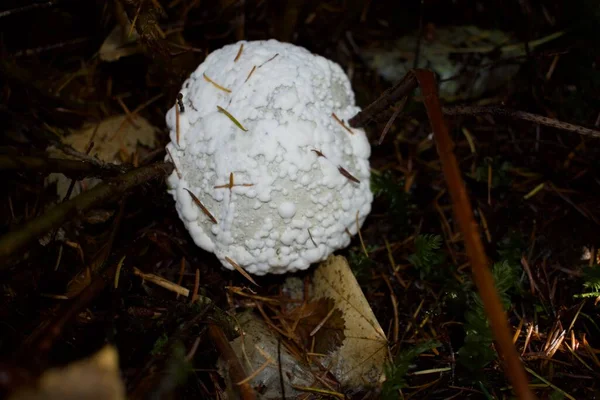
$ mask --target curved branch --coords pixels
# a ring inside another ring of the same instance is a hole
[[[4,259],[21,249],[45,233],[62,225],[67,219],[76,217],[90,209],[112,199],[117,198],[133,188],[154,179],[162,178],[172,172],[174,166],[170,163],[162,162],[138,168],[127,173],[105,182],[82,194],[49,210],[44,214],[24,224],[18,230],[6,234],[0,238],[0,259]],[[0,263],[0,270],[7,269],[12,265],[9,263]]]
[[[46,157],[25,156],[5,154],[0,154],[0,171],[29,171],[45,173],[59,172],[71,178],[94,177],[106,177],[118,175],[126,171],[125,167],[114,164],[105,164],[101,166],[87,161],[58,158]]]
[[[382,93],[380,97],[357,114],[348,121],[349,125],[354,128],[359,128],[364,126],[374,117],[378,115],[396,102],[409,95],[412,91],[418,87],[418,83],[416,78],[412,71],[409,71],[402,80]]]
[[[513,110],[494,106],[469,106],[459,105],[450,107],[443,107],[442,112],[447,115],[475,115],[488,114],[505,117],[513,119],[518,119],[562,130],[573,132],[585,136],[600,138],[600,130],[593,129],[565,122],[539,115],[517,110]]]
[[[437,149],[445,178],[452,201],[453,210],[462,235],[470,262],[473,278],[481,298],[497,344],[499,352],[504,362],[504,369],[519,399],[530,400],[536,399],[528,385],[528,379],[518,354],[512,340],[509,324],[492,275],[482,242],[479,231],[456,157],[453,152],[454,144],[449,134],[437,92],[437,88],[433,72],[421,69],[411,71],[418,80],[426,109],[434,135]]]

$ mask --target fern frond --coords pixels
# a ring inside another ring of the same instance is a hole
[[[392,364],[386,364],[385,369],[386,380],[382,386],[382,394],[381,398],[385,400],[398,399],[398,390],[407,387],[406,376],[415,358],[427,351],[440,346],[442,344],[434,340],[430,340],[425,342],[417,344],[398,353]]]

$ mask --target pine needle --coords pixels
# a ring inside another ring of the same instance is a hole
[[[255,285],[259,287],[260,287],[248,273],[238,264],[233,260],[230,258],[226,256],[225,258],[227,262],[228,262],[241,274],[248,280]]]
[[[356,183],[360,183],[360,180],[359,180],[348,172],[347,170],[340,166],[338,166],[338,169],[341,174],[345,177],[351,181]]]
[[[235,125],[245,132],[249,131],[248,130],[242,126],[240,122],[237,121],[228,111],[221,107],[217,105],[217,109],[222,113],[226,115]]]
[[[350,129],[349,129],[341,119],[334,113],[332,113],[332,117],[347,131],[351,134],[353,135],[355,133]]]
[[[231,93],[232,92],[230,89],[226,88],[221,85],[218,84],[210,78],[204,73],[203,72],[203,76],[206,81],[210,83],[218,89],[223,91],[227,93]]]
[[[234,62],[237,62],[239,59],[242,53],[244,46],[244,44],[242,43],[234,60]]]
[[[187,188],[183,190],[185,190],[189,193],[193,200],[195,204],[199,206],[203,212],[214,224],[218,223],[216,219],[194,194],[189,190]]]

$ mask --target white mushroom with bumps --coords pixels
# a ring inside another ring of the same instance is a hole
[[[210,54],[184,84],[176,104],[166,115],[171,141],[167,146],[167,158],[174,163],[175,169],[168,179],[169,192],[175,198],[177,211],[197,246],[215,254],[227,269],[243,269],[252,274],[283,273],[306,269],[313,263],[325,260],[331,253],[348,245],[370,212],[373,196],[370,190],[369,143],[364,130],[350,128],[346,121],[358,112],[349,80],[339,65],[298,46],[270,41],[244,41],[226,46]]]

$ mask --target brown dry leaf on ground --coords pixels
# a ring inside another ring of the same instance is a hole
[[[144,118],[138,115],[134,116],[119,115],[106,118],[98,124],[87,124],[79,130],[74,131],[63,139],[64,143],[71,146],[76,150],[80,152],[85,153],[92,137],[94,145],[90,153],[90,155],[98,158],[103,161],[110,162],[119,162],[121,153],[124,151],[129,155],[136,151],[138,143],[151,148],[155,146],[157,128],[153,126]]]
[[[341,346],[346,338],[344,334],[346,325],[344,316],[332,298],[321,298],[312,300],[307,303],[293,309],[289,312],[282,316],[287,322],[291,326],[297,325],[294,333],[304,349],[310,349],[312,353],[325,354],[333,352]]]
[[[313,299],[332,299],[336,307],[341,313],[345,322],[344,333],[344,338],[340,347],[329,354],[322,362],[340,382],[343,386],[358,387],[367,384],[376,385],[383,377],[383,367],[387,358],[387,339],[345,258],[341,256],[331,256],[315,270],[313,278]]]
[[[283,398],[281,387],[279,361],[281,359],[281,376],[283,380],[285,394],[286,398],[295,398],[303,393],[292,387],[311,387],[314,383],[314,378],[310,366],[298,359],[283,343],[279,348],[278,335],[267,326],[264,321],[249,312],[238,314],[236,317],[243,334],[231,342],[232,347],[240,360],[248,376],[254,375],[250,382],[252,387],[260,393],[262,399],[279,399]],[[233,388],[236,382],[231,382],[225,363],[221,358],[218,363],[220,374],[224,377],[227,384],[228,392],[232,397],[236,399]]]
[[[252,387],[268,399],[282,398],[281,387],[283,383],[286,398],[295,398],[324,390],[330,394],[341,395],[337,390],[352,390],[376,386],[383,380],[383,368],[387,360],[388,348],[387,339],[345,258],[341,256],[332,256],[315,269],[309,285],[296,277],[289,277],[282,286],[284,297],[255,297],[262,304],[258,307],[265,320],[249,312],[237,314],[236,318],[242,335],[230,342],[244,369]],[[229,389],[234,388],[221,359],[219,366]],[[271,319],[264,311],[265,307],[275,312],[274,303],[282,306]],[[279,364],[279,354],[281,358],[281,368]]]
[[[109,62],[113,62],[118,60],[122,57],[126,57],[137,53],[141,50],[137,44],[138,35],[135,30],[131,31],[131,26],[128,22],[124,28],[122,25],[116,25],[111,32],[106,38],[99,51],[99,56],[102,61]]]
[[[40,378],[34,387],[29,387],[18,390],[8,400],[46,400],[55,399],[118,400],[125,399],[125,387],[120,377],[117,350],[111,346],[106,346],[90,357],[70,364],[63,368],[56,368],[46,371]]]
[[[93,147],[89,155],[96,157],[102,161],[119,164],[138,150],[138,144],[150,148],[154,148],[156,143],[156,133],[159,131],[144,118],[140,116],[119,115],[106,118],[98,124],[92,123],[84,125],[81,129],[72,131],[70,135],[63,137],[63,143],[70,146],[80,153],[86,153],[91,142],[93,142]],[[65,196],[71,183],[70,179],[59,173],[53,173],[48,176],[46,185],[56,182],[58,196],[62,200]],[[77,182],[73,189],[72,197],[98,184],[102,180],[94,178],[90,178]],[[49,148],[50,156],[64,158],[74,158],[54,148]]]

